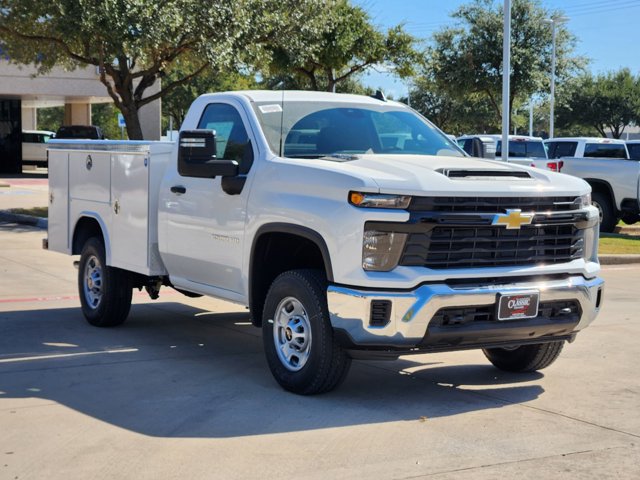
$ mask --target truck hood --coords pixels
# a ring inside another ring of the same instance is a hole
[[[494,195],[498,192],[509,195],[582,195],[590,191],[589,185],[581,179],[574,177],[545,170],[506,163],[499,161],[485,160],[466,157],[456,157],[413,155],[379,155],[359,155],[347,161],[337,158],[332,168],[354,175],[371,179],[378,187],[380,193],[402,193],[412,195],[424,195],[426,191],[431,195],[449,195],[462,193],[482,195]]]

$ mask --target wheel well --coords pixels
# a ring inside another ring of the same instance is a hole
[[[279,232],[271,232],[263,234],[257,238],[252,252],[249,283],[250,309],[254,326],[261,326],[263,308],[267,293],[271,285],[277,276],[286,271],[294,269],[309,268],[322,270],[326,275],[330,277],[321,248],[315,241],[298,234]]]
[[[598,192],[606,195],[609,199],[614,212],[618,212],[618,207],[616,204],[615,198],[611,186],[607,182],[596,179],[584,179],[589,183],[592,188],[592,192]]]
[[[82,217],[77,223],[74,231],[72,245],[72,255],[77,255],[81,254],[82,249],[87,240],[92,237],[100,237],[104,242],[104,238],[102,230],[97,220],[89,217]]]

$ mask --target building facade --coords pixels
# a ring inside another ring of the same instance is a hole
[[[91,125],[91,104],[109,103],[113,100],[108,96],[106,88],[99,80],[98,72],[95,67],[90,67],[68,71],[57,67],[46,75],[36,75],[36,69],[31,66],[18,66],[10,63],[5,59],[0,59],[0,173],[21,173],[22,166],[21,130],[37,130],[37,108],[65,106],[64,125]],[[144,138],[150,140],[160,140],[161,118],[161,106],[159,100],[147,105],[141,109],[140,114]],[[149,90],[149,94],[156,93],[160,85],[155,85]]]

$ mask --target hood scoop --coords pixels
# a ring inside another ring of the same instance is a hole
[[[520,170],[485,170],[463,169],[455,169],[443,168],[435,170],[439,173],[452,179],[496,179],[500,178],[509,179],[530,179],[532,178],[529,172]]]

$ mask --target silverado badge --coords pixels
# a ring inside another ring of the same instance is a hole
[[[508,209],[505,214],[496,214],[492,221],[492,225],[504,225],[508,229],[520,229],[522,225],[527,225],[531,224],[534,216],[534,214],[523,214],[520,209]]]

